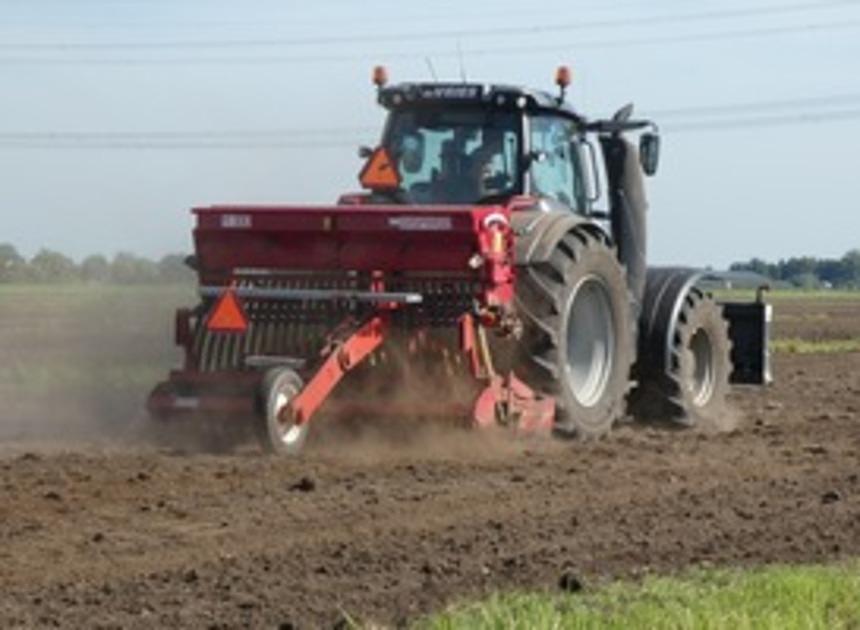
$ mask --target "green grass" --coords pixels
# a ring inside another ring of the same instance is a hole
[[[459,606],[433,617],[418,622],[416,627],[429,630],[470,629],[546,628],[599,630],[635,628],[666,629],[738,630],[749,629],[792,630],[860,628],[860,563],[842,566],[773,567],[750,570],[698,570],[680,578],[651,577],[638,584],[623,582],[602,587],[590,592],[569,595],[531,594],[500,595],[483,602]]]
[[[809,340],[797,338],[788,338],[776,339],[771,342],[771,347],[774,352],[793,354],[829,354],[853,352],[860,352],[860,337],[856,338],[838,339]]]

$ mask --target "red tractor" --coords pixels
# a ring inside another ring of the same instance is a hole
[[[367,162],[359,178],[367,192],[344,195],[332,206],[216,206],[196,209],[195,255],[189,260],[199,275],[201,303],[176,314],[176,342],[185,352],[184,366],[155,388],[148,403],[151,414],[163,420],[205,416],[220,425],[253,426],[265,449],[288,454],[300,449],[318,412],[362,417],[381,414],[459,417],[480,427],[505,426],[515,431],[545,431],[564,436],[601,437],[625,414],[675,420],[689,425],[720,420],[730,382],[763,384],[769,380],[768,337],[769,306],[761,302],[719,304],[697,285],[704,275],[695,269],[646,267],[646,201],[642,176],[656,173],[660,143],[654,123],[633,119],[630,105],[608,120],[588,120],[564,101],[569,74],[563,67],[557,75],[558,95],[509,86],[462,83],[410,83],[388,86],[381,68],[374,73],[379,102],[389,113],[379,147],[360,151]],[[638,133],[638,146],[627,138]]]

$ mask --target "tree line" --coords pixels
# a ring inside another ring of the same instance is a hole
[[[59,252],[44,248],[28,259],[21,255],[12,244],[0,244],[0,283],[68,282],[138,284],[174,283],[193,282],[195,273],[185,264],[185,256],[181,254],[168,254],[156,261],[126,252],[121,252],[110,258],[97,254],[86,257],[79,263]],[[758,273],[774,281],[787,283],[800,288],[812,289],[827,287],[860,289],[860,249],[854,249],[837,259],[806,257],[795,257],[771,263],[758,258],[731,264],[730,271]]]
[[[805,289],[830,288],[860,289],[860,249],[853,249],[840,258],[794,257],[771,263],[755,258],[745,262],[735,262],[730,267],[730,271],[747,271],[757,273],[776,281],[786,282],[796,287]]]
[[[49,249],[42,249],[29,259],[20,254],[12,244],[0,244],[0,283],[68,283],[81,282],[86,283],[147,284],[192,282],[195,274],[185,263],[185,255],[169,254],[157,260],[153,260],[123,251],[110,258],[97,254],[86,257],[79,263],[59,252]]]

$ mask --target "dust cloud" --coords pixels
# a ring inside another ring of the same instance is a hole
[[[85,287],[40,287],[6,291],[0,309],[0,444],[3,448],[36,447],[51,449],[76,448],[85,445],[109,446],[133,442],[138,438],[144,422],[143,405],[149,389],[179,358],[172,344],[172,311],[186,291],[165,287],[157,288]]]

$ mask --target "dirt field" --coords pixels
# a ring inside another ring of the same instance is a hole
[[[163,349],[166,307],[132,307],[113,296],[113,314],[95,320],[63,311],[66,324],[47,324],[41,308],[21,314],[22,306],[0,305],[7,329],[0,341],[6,359],[0,461],[0,627],[330,626],[347,617],[398,625],[453,602],[503,588],[555,589],[562,573],[571,570],[586,582],[703,564],[824,561],[860,555],[860,353],[777,355],[773,388],[737,392],[740,428],[716,436],[628,425],[598,443],[518,442],[491,436],[427,430],[386,438],[369,433],[356,440],[335,439],[294,460],[267,459],[250,452],[227,457],[183,456],[159,451],[138,438],[135,407],[151,373],[165,369],[173,354]],[[801,302],[778,305],[777,335],[814,339],[860,335],[860,301],[837,303]],[[54,366],[80,366],[82,377],[47,371],[34,386],[28,375],[46,356]],[[145,368],[128,358],[144,354]]]

